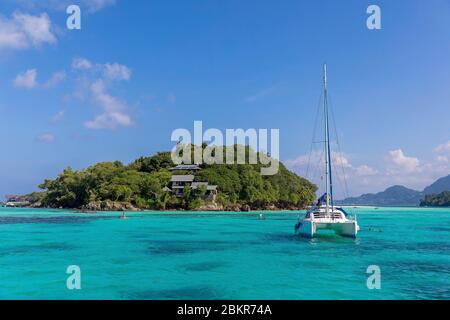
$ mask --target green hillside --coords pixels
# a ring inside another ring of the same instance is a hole
[[[139,158],[127,166],[118,161],[98,163],[84,170],[75,171],[70,168],[65,169],[56,179],[46,181],[39,187],[44,190],[33,206],[57,208],[73,208],[95,210],[129,210],[140,209],[159,210],[174,209],[193,210],[208,206],[221,210],[278,209],[294,209],[303,208],[314,201],[315,197],[316,186],[286,169],[284,165],[280,163],[278,173],[272,176],[262,176],[260,172],[261,164],[225,165],[200,165],[201,170],[195,172],[195,181],[201,181],[217,186],[218,193],[214,201],[204,201],[202,195],[206,192],[202,188],[185,190],[182,197],[174,195],[170,189],[172,175],[187,174],[186,172],[171,172],[170,170],[174,165],[168,152],[161,152],[152,156]]]
[[[425,199],[421,201],[420,205],[422,206],[439,207],[450,207],[450,191],[446,191],[438,194],[433,194],[425,196]]]

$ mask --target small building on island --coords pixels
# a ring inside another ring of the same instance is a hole
[[[178,171],[186,171],[194,173],[194,172],[199,171],[202,169],[197,165],[176,165],[178,166],[168,169],[173,172]]]
[[[5,198],[7,199],[5,205],[7,207],[21,207],[28,206],[30,203],[29,199],[23,196],[15,195],[6,195]]]
[[[215,185],[211,185],[207,182],[195,182],[195,177],[192,173],[188,175],[172,175],[170,182],[170,187],[166,187],[162,190],[171,192],[178,197],[183,197],[185,188],[189,188],[192,190],[196,190],[203,187],[206,191],[202,198],[208,201],[215,201],[218,193],[218,187]],[[173,171],[183,170],[182,171],[194,170],[196,171],[201,169],[197,166],[177,166]]]
[[[171,182],[171,186],[170,188],[175,195],[178,196],[183,196],[185,186],[186,187],[191,187],[191,186],[194,181],[194,175],[173,175],[170,182]]]

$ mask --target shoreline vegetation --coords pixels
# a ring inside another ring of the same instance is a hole
[[[434,194],[426,195],[424,199],[424,200],[421,201],[420,206],[423,207],[450,207],[450,191],[445,191],[443,192],[438,194]]]
[[[170,152],[159,152],[152,156],[140,158],[127,165],[119,161],[98,163],[78,172],[68,167],[54,179],[46,179],[39,187],[42,191],[19,197],[30,203],[23,207],[58,209],[74,209],[86,212],[107,211],[225,211],[244,212],[255,210],[275,211],[280,210],[301,210],[314,202],[317,189],[316,185],[290,171],[280,161],[278,173],[270,176],[264,176],[259,173],[264,164],[201,164],[193,172],[188,165],[185,170],[175,170],[176,166],[172,161]],[[245,145],[246,160],[254,150]],[[236,149],[243,146],[232,146],[220,147],[225,155],[229,147]],[[258,159],[269,156],[256,153]],[[200,147],[191,145],[191,152]],[[180,184],[180,180],[187,180],[186,184]],[[214,189],[212,197],[209,191]],[[200,148],[207,148],[206,143]]]

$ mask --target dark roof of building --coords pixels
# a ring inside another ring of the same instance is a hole
[[[187,170],[187,171],[192,170],[201,170],[201,168],[197,165],[179,165],[177,166],[169,169],[172,171],[176,171]]]

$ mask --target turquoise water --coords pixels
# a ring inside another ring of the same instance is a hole
[[[355,208],[362,230],[357,240],[328,235],[312,240],[302,239],[293,235],[297,213],[269,213],[265,220],[259,220],[257,214],[222,214],[130,213],[127,220],[118,219],[119,213],[89,215],[63,211],[0,208],[0,298],[5,299],[450,299],[450,209],[388,208]],[[67,290],[66,285],[66,267],[77,264],[81,269],[81,290]],[[367,277],[366,270],[369,265],[378,265],[381,269],[381,290],[369,290],[366,285]]]

